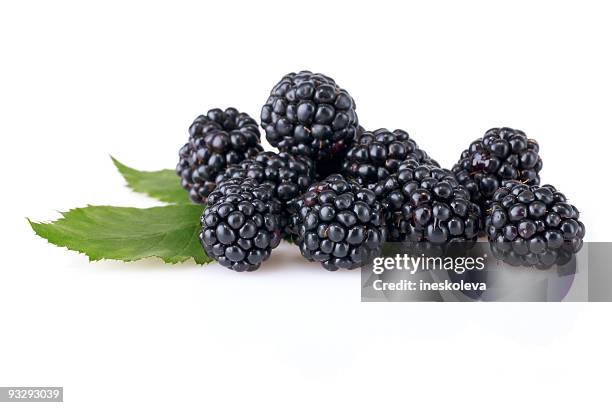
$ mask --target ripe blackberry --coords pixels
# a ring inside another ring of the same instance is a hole
[[[341,88],[330,78],[322,74],[305,71],[285,75],[279,83],[274,86],[267,101],[261,110],[261,122],[270,144],[281,151],[310,157],[315,160],[329,160],[333,156],[344,153],[357,132],[358,120],[355,110],[355,102],[348,92]]]
[[[230,166],[216,178],[217,183],[227,179],[238,179],[251,178],[262,184],[267,184],[271,186],[276,197],[284,204],[305,192],[310,185],[315,181],[315,172],[314,163],[309,158],[302,156],[294,156],[288,153],[260,152],[251,158],[244,160],[238,164]]]
[[[345,176],[352,177],[364,187],[373,188],[376,183],[385,179],[398,171],[401,163],[407,159],[413,159],[419,162],[434,165],[439,168],[438,163],[430,159],[429,157],[405,131],[397,129],[392,132],[386,129],[379,129],[372,132],[366,131],[356,137],[352,146],[349,150],[343,163],[343,168],[342,172]]]
[[[480,229],[480,208],[470,200],[470,194],[464,187],[459,185],[450,171],[428,165],[423,165],[413,160],[401,164],[397,173],[378,183],[373,190],[384,206],[390,241],[406,241],[417,242],[426,241],[436,244],[451,242],[471,242],[476,240]]]
[[[282,209],[281,220],[281,228],[287,236],[291,235],[292,227],[287,205],[289,201],[293,200],[306,191],[309,186],[316,180],[313,161],[303,156],[294,156],[288,153],[261,152],[250,159],[246,159],[239,164],[230,166],[215,179],[217,183],[227,179],[239,179],[251,178],[262,184],[271,186],[275,197],[280,201]]]
[[[492,251],[496,257],[514,265],[549,267],[555,264],[561,265],[567,263],[582,246],[585,233],[585,226],[579,219],[579,212],[576,207],[568,203],[565,196],[550,185],[530,186],[514,182],[508,182],[494,193],[485,221],[488,236]]]
[[[189,128],[189,141],[179,150],[179,161],[176,168],[176,172],[181,178],[181,185],[189,192],[189,196],[192,201],[198,203],[206,203],[206,198],[214,189],[216,176],[230,165],[235,164],[263,150],[260,144],[260,135],[257,122],[245,113],[240,113],[234,108],[229,108],[224,111],[220,109],[212,109],[205,115],[198,116]]]
[[[261,185],[254,180],[249,178],[241,180],[233,179],[220,182],[215,189],[208,197],[208,204],[201,218],[200,242],[208,256],[216,260],[222,265],[236,271],[251,271],[256,269],[270,256],[271,250],[279,245],[281,238],[280,220],[281,212],[281,204],[274,196],[272,188],[268,185]]]
[[[529,185],[536,185],[540,183],[539,173],[542,168],[542,161],[538,153],[539,149],[538,143],[532,139],[528,139],[523,131],[504,127],[491,129],[486,132],[484,137],[472,142],[469,148],[462,153],[459,161],[452,170],[460,184],[466,187],[470,192],[473,201],[480,205],[482,210],[486,210],[487,202],[504,181],[511,180],[516,180]]]
[[[360,266],[377,254],[386,238],[386,230],[381,206],[372,192],[359,186],[356,182],[347,180],[343,176],[335,174],[311,186],[308,191],[293,203],[294,215],[294,224],[297,228],[296,243],[306,259],[319,262],[328,270],[336,270],[340,268],[353,269]]]

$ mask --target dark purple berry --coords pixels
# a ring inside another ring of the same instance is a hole
[[[353,99],[330,78],[324,75],[308,71],[286,74],[273,88],[261,112],[261,123],[266,133],[266,137],[270,144],[281,151],[300,156],[305,156],[318,161],[328,161],[338,155],[344,155],[358,132],[358,120]]]
[[[534,266],[547,269],[555,264],[561,265],[570,261],[574,253],[581,248],[585,231],[584,224],[578,220],[579,216],[578,209],[566,202],[565,196],[557,191],[553,186],[530,186],[516,182],[507,182],[494,193],[485,222],[490,245],[495,256],[513,265]]]
[[[335,270],[342,268],[351,269],[356,268],[379,253],[387,234],[381,205],[371,191],[366,190],[356,183],[336,174],[328,177],[323,181],[313,184],[303,196],[295,200],[291,206],[295,228],[295,241],[304,256],[309,260],[320,262],[326,269]]]
[[[189,141],[179,150],[179,161],[176,167],[176,173],[181,179],[181,186],[187,190],[191,200],[197,203],[205,204],[208,196],[216,186],[216,177],[228,167],[254,155],[263,150],[260,144],[260,137],[259,128],[255,120],[245,113],[240,113],[234,108],[229,108],[224,111],[220,109],[212,109],[205,115],[198,116],[189,128]]]
[[[253,179],[247,178],[242,180],[232,179],[221,181],[208,197],[208,204],[201,218],[200,241],[207,255],[216,260],[222,265],[237,271],[251,271],[257,269],[275,247],[280,243],[281,235],[281,205],[274,196],[272,187],[266,184],[260,184]]]

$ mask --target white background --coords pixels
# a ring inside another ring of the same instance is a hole
[[[149,206],[157,203],[129,192],[110,162],[109,153],[139,169],[173,168],[193,117],[211,108],[233,105],[257,118],[270,89],[285,73],[306,68],[331,75],[355,97],[361,123],[367,128],[404,128],[435,158],[450,167],[465,147],[490,127],[504,125],[519,128],[540,142],[544,165],[542,182],[556,184],[581,211],[589,241],[609,240],[610,222],[608,174],[612,77],[610,10],[605,1],[553,2],[430,1],[414,4],[381,1],[361,3],[323,1],[279,2],[125,2],[5,1],[0,6],[0,127],[2,190],[0,221],[0,385],[64,385],[66,407],[89,407],[400,406],[578,406],[593,397],[609,402],[608,368],[611,364],[610,304],[361,304],[358,272],[331,273],[302,260],[296,248],[284,247],[257,273],[240,274],[214,266],[167,266],[156,260],[125,264],[110,262],[89,263],[84,256],[52,246],[34,236],[25,219],[46,220],[57,218],[56,211],[91,204]]]

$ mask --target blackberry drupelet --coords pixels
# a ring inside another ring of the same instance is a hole
[[[268,185],[261,185],[254,180],[249,178],[242,180],[232,179],[220,182],[215,189],[208,197],[208,204],[201,218],[200,242],[208,256],[216,260],[222,265],[236,271],[251,271],[256,269],[270,256],[271,250],[279,245],[281,238],[281,204],[274,196],[273,189]]]
[[[515,129],[505,128],[494,128],[487,131],[483,137],[473,142],[467,150],[462,152],[459,162],[451,169],[459,182],[469,190],[473,201],[480,205],[482,211],[486,210],[487,202],[504,181],[511,180],[516,180],[529,185],[536,185],[540,183],[539,173],[542,168],[542,161],[539,155],[539,145],[535,140],[527,138],[524,132]]]
[[[335,174],[328,177],[323,181],[313,184],[308,191],[293,203],[294,223],[297,229],[295,240],[305,258],[311,261],[320,262],[327,270],[336,270],[340,268],[355,269],[379,253],[382,244],[386,238],[386,230],[381,206],[372,192],[359,186],[356,182],[345,179],[342,175]]]
[[[485,223],[491,248],[495,256],[513,265],[533,266],[545,268],[567,263],[582,246],[585,233],[585,226],[579,219],[579,212],[576,207],[568,203],[565,196],[550,185],[530,186],[515,182],[506,182],[504,186],[498,189],[494,194],[488,210]]]
[[[342,172],[345,176],[353,178],[363,186],[372,189],[376,183],[385,179],[398,171],[401,163],[407,159],[414,159],[420,163],[429,164],[439,167],[438,163],[430,159],[429,157],[405,131],[398,129],[392,132],[383,128],[371,132],[367,131],[362,133],[355,138],[353,145],[349,150],[343,163],[343,168]]]
[[[261,122],[266,134],[267,139],[272,146],[277,147],[280,151],[309,157],[315,160],[330,160],[332,156],[344,154],[358,130],[358,120],[355,110],[355,102],[348,92],[341,88],[330,78],[322,74],[305,71],[285,75],[279,83],[273,88],[267,101],[261,110]]]
[[[471,201],[469,192],[457,182],[450,171],[428,165],[419,164],[414,159],[401,163],[399,172],[376,184],[373,190],[385,209],[387,226],[389,230],[389,240],[397,242],[407,241],[416,242],[427,241],[433,244],[443,244],[449,242],[471,242],[477,239],[481,224],[479,207]]]
[[[412,153],[407,156],[407,160],[411,160],[410,159],[418,161],[421,164],[428,165],[434,167],[440,168],[441,167],[439,163],[434,159],[429,156],[424,150],[420,149],[415,149],[417,150],[413,153]]]
[[[193,202],[205,204],[207,196],[214,190],[216,176],[230,165],[239,163],[243,160],[263,150],[260,144],[260,135],[257,122],[245,113],[240,113],[234,108],[229,108],[224,111],[220,109],[212,109],[205,115],[198,116],[189,128],[189,141],[179,150],[179,162],[176,168],[176,172],[181,178],[181,184],[189,193],[189,197]]]

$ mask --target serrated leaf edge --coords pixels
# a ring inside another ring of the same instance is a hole
[[[132,259],[124,259],[110,258],[102,256],[91,255],[74,247],[60,239],[55,242],[51,241],[47,236],[42,235],[40,230],[36,229],[39,225],[50,225],[63,218],[69,213],[74,210],[78,210],[81,209],[77,207],[66,211],[57,211],[62,217],[52,221],[46,221],[36,222],[27,217],[25,218],[36,235],[49,243],[49,244],[82,254],[86,256],[90,262],[96,262],[102,260],[114,260],[128,263],[150,258],[155,258],[159,259],[166,264],[175,264],[184,263],[191,260],[198,265],[206,265],[215,261],[205,255],[204,256],[202,262],[192,256],[176,255],[166,258],[155,255],[139,257]],[[187,244],[181,249],[180,254],[193,243],[194,237],[197,237],[199,230],[196,228]],[[96,206],[88,204],[84,207],[94,207]],[[188,204],[174,204],[177,205],[190,205]]]

